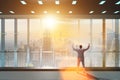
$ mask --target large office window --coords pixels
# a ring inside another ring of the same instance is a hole
[[[17,48],[18,52],[18,66],[20,67],[24,67],[26,64],[26,57],[27,43],[27,19],[17,19],[17,46],[18,50]]]
[[[6,59],[5,57],[6,60],[5,61],[6,65],[4,66],[10,67],[14,66],[14,19],[5,19],[5,55]]]
[[[43,19],[28,19],[30,20],[24,19],[17,19],[17,61],[18,67],[25,67],[27,64],[27,48],[29,48],[30,52],[30,58],[28,66],[34,67],[47,68],[55,67],[59,68],[68,67],[73,67],[77,66],[77,52],[73,51],[72,46],[73,44],[74,48],[79,48],[79,45],[82,44],[84,49],[85,48],[87,47],[90,42],[91,46],[89,50],[85,52],[85,66],[88,67],[102,67],[103,63],[103,37],[103,24],[102,19],[60,19],[56,20],[56,23],[50,29],[50,26],[47,21],[45,23]],[[120,19],[119,21],[119,25],[117,23],[115,19],[105,19],[105,31],[106,29],[105,38],[105,52],[106,56],[105,60],[106,64],[105,63],[106,67],[115,67],[117,58],[116,55],[117,55],[116,48],[116,42],[119,42],[115,39],[117,30],[116,25],[117,27],[119,26],[119,36],[120,34]],[[15,25],[15,19],[5,19],[5,67],[14,67],[15,61],[15,55],[14,57],[15,50],[14,46],[15,40],[15,35],[14,31]],[[29,47],[27,43],[28,39],[28,28],[29,30]],[[1,34],[0,36],[0,52],[1,50]],[[1,18],[0,20],[0,35],[1,33]],[[119,58],[119,63],[120,63],[120,59]],[[120,40],[120,35],[119,38]],[[120,41],[119,44],[120,46]]]

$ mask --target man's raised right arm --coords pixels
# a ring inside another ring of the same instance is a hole
[[[72,46],[73,50],[76,51],[78,50],[76,49],[75,49],[73,45]]]

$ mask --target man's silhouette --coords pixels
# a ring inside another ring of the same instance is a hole
[[[82,62],[82,66],[85,67],[84,60],[84,52],[89,49],[90,45],[90,43],[86,49],[82,49],[82,45],[79,45],[79,48],[81,49],[75,49],[72,45],[73,50],[77,52],[78,54],[77,63],[77,67],[79,67],[80,63],[81,62]]]

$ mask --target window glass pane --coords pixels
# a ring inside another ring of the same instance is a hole
[[[6,61],[6,67],[10,67],[14,66],[14,19],[5,19],[5,51],[6,59],[5,57]]]
[[[115,19],[106,19],[106,66],[109,67],[115,67]]]
[[[1,18],[0,20],[0,52],[1,50]]]
[[[30,55],[30,59],[31,57],[30,62],[31,60],[30,65],[37,67],[40,67],[42,63],[40,61],[40,53],[41,47],[42,33],[42,29],[41,20],[39,19],[30,19],[30,52],[31,50]]]
[[[80,40],[79,44],[83,45],[83,48],[87,48],[87,47],[90,42],[90,35],[91,37],[90,32],[90,19],[80,19],[80,23],[79,32],[79,42]],[[86,67],[90,66],[91,61],[91,57],[92,53],[90,53],[90,48],[87,52],[86,50],[84,57],[85,57],[85,65]]]
[[[92,49],[92,66],[95,67],[102,67],[102,58],[103,60],[102,51],[102,19],[93,19],[92,22],[92,46],[93,44]]]
[[[52,31],[52,38],[50,39],[53,39],[53,45],[52,45],[54,50],[55,56],[55,61],[56,67],[60,68],[63,67],[69,67],[73,66],[71,67],[75,66],[73,67],[77,66],[77,61],[76,63],[77,59],[77,53],[74,51],[73,51],[72,47],[73,43],[76,48],[77,48],[79,44],[79,37],[78,24],[78,20],[72,19],[59,19],[55,27],[57,27],[53,30],[55,31]]]
[[[119,20],[119,68],[120,66],[120,18]]]
[[[79,30],[80,28],[79,34],[80,38],[79,36],[80,44],[83,44],[83,48],[87,47],[85,46],[89,44],[87,43],[90,43],[90,19],[81,19],[80,22],[80,26]]]
[[[17,19],[17,27],[18,35],[17,33],[18,40],[17,38],[18,43],[17,41],[18,51],[18,67],[24,67],[26,64],[26,54],[27,40],[27,19]]]

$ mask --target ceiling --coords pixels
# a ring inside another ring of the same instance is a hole
[[[99,5],[99,4],[101,0],[77,0],[77,4],[73,5],[72,6],[72,1],[74,0],[59,0],[60,2],[60,4],[58,5],[55,4],[55,0],[42,0],[43,2],[43,4],[42,5],[38,4],[38,0],[25,0],[27,4],[25,5],[21,4],[20,0],[0,0],[0,13],[1,11],[0,15],[41,15],[45,14],[44,11],[47,11],[47,14],[52,14],[61,15],[120,15],[120,12],[116,14],[113,12],[118,11],[120,10],[120,5],[116,5],[114,4],[120,0],[106,0],[106,1],[103,5]],[[103,14],[104,13],[100,13],[103,11],[107,11],[107,12]],[[13,14],[8,11],[14,11],[14,13]],[[60,13],[58,14],[56,12],[56,11],[60,11]],[[89,12],[91,11],[95,11],[91,14]],[[36,13],[31,13],[31,11],[33,11]],[[72,13],[70,14],[69,11],[72,11]]]

